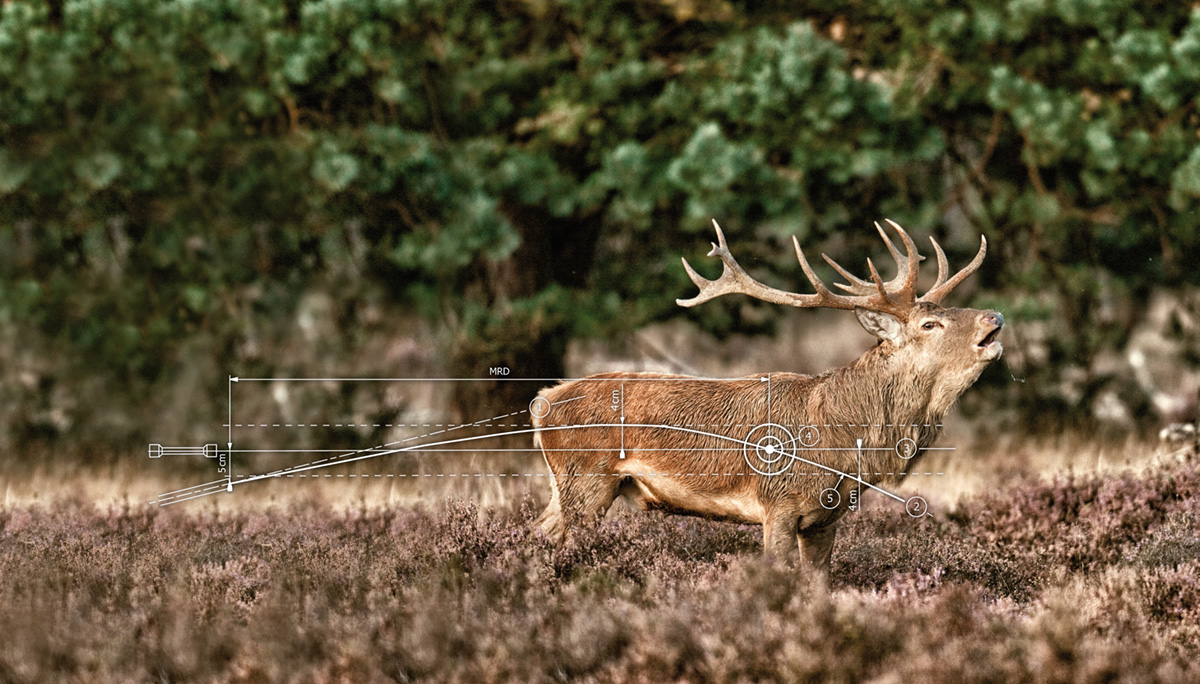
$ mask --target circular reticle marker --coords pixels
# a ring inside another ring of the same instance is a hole
[[[544,397],[539,396],[534,398],[529,405],[529,411],[532,416],[538,418],[545,417],[550,412],[551,406],[550,402]]]
[[[794,439],[791,433],[781,425],[770,423],[757,425],[748,433],[743,443],[743,453],[746,463],[757,473],[770,476],[780,474],[790,467],[794,453],[793,447]]]
[[[919,496],[911,496],[906,502],[905,506],[906,510],[911,517],[918,518],[928,514],[928,505],[925,499]]]
[[[820,496],[820,503],[825,509],[832,510],[836,508],[840,505],[840,494],[836,488],[826,488],[821,491]]]
[[[898,441],[895,449],[897,454],[903,459],[908,460],[917,454],[917,446],[915,441],[910,438],[904,438]]]
[[[802,447],[811,447],[816,445],[820,438],[818,427],[809,425],[802,428],[799,433],[798,440]]]

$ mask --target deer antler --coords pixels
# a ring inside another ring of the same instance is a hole
[[[987,248],[986,236],[981,235],[981,245],[975,257],[969,264],[947,281],[945,277],[948,270],[946,257],[940,246],[931,236],[930,238],[937,255],[939,269],[937,281],[918,301],[940,304],[943,298],[964,280],[978,270],[986,256]]]
[[[950,279],[945,279],[948,270],[946,256],[938,243],[931,238],[939,266],[938,278],[933,288],[918,300],[915,293],[920,261],[924,259],[917,251],[915,244],[902,227],[890,220],[886,221],[900,235],[906,254],[901,254],[878,222],[876,227],[897,265],[897,276],[885,284],[872,261],[868,259],[871,280],[867,281],[855,276],[826,255],[821,255],[849,284],[836,284],[850,295],[832,293],[814,272],[795,237],[793,241],[800,266],[815,290],[815,294],[792,293],[767,286],[754,279],[738,264],[729,249],[720,226],[714,221],[718,241],[707,255],[719,257],[723,263],[723,272],[716,281],[701,277],[684,258],[683,264],[690,278],[700,289],[699,295],[689,299],[678,299],[677,304],[688,308],[725,294],[736,293],[745,294],[764,301],[802,308],[866,309],[888,313],[904,319],[918,301],[937,304],[946,295],[979,267],[986,253],[986,238],[982,243],[979,253],[969,265]]]

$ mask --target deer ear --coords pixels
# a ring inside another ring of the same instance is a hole
[[[859,308],[853,309],[860,323],[866,331],[881,339],[890,341],[899,345],[903,329],[902,323],[895,317],[886,313]]]

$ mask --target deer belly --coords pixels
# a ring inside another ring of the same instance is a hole
[[[703,478],[698,476],[694,477],[631,473],[621,488],[620,494],[646,510],[661,510],[671,513],[747,523],[761,523],[763,519],[763,508],[752,490],[711,489],[704,487]]]

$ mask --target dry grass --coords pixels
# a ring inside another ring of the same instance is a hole
[[[1076,443],[1069,453],[1054,454],[1055,445],[1000,450],[977,461],[997,482],[967,495],[949,495],[935,517],[914,521],[881,503],[848,518],[836,550],[828,589],[760,555],[757,528],[674,517],[618,514],[557,550],[530,528],[539,506],[525,480],[420,478],[278,480],[166,509],[144,503],[177,484],[145,478],[145,463],[111,465],[107,472],[35,468],[8,479],[0,527],[0,681],[396,681],[545,682],[568,681],[1182,682],[1200,680],[1200,503],[1200,463],[1153,464],[1147,449],[1121,463]],[[514,458],[488,467],[516,467],[523,457]],[[1045,475],[1022,470],[1061,465]]]
[[[939,441],[939,446],[954,446],[956,451],[931,451],[921,463],[921,470],[944,473],[940,476],[905,482],[906,488],[919,487],[924,498],[949,506],[1031,476],[1047,478],[1067,474],[1100,476],[1141,471],[1154,466],[1167,452],[1166,448],[1129,434],[1086,436],[1071,432],[1034,438],[1012,433],[983,437],[977,435],[971,424],[951,417],[947,422],[946,432]]]

